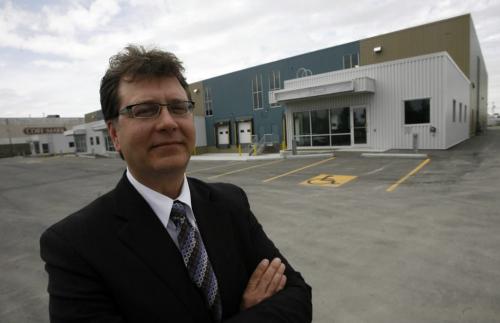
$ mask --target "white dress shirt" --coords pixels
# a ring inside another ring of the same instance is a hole
[[[173,222],[169,220],[172,207],[175,200],[181,201],[185,206],[186,216],[191,225],[197,229],[196,220],[192,208],[190,191],[186,176],[185,176],[179,196],[174,200],[144,185],[134,178],[127,167],[126,176],[132,185],[147,202],[166,229],[171,237],[175,244],[179,247],[177,238],[179,232]]]

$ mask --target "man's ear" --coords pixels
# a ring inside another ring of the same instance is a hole
[[[121,150],[119,141],[117,133],[118,129],[117,130],[118,126],[117,123],[119,121],[114,120],[110,120],[106,122],[108,133],[112,141],[116,151],[119,152]]]

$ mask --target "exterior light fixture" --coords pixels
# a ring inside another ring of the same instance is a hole
[[[373,52],[377,54],[382,52],[382,46],[378,46],[373,48]]]

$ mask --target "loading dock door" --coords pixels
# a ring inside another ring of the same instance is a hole
[[[251,143],[251,138],[252,132],[251,128],[251,124],[250,120],[245,122],[239,122],[238,125],[238,134],[239,142],[240,144],[244,144]]]
[[[229,145],[229,126],[227,125],[217,126],[218,142],[218,144],[221,145]]]

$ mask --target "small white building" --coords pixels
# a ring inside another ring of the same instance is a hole
[[[75,153],[75,145],[73,139],[68,137],[61,133],[55,133],[53,134],[43,134],[30,136],[26,141],[30,145],[31,155],[33,156],[46,155]]]
[[[78,125],[69,130],[64,133],[65,136],[72,139],[75,143],[75,152],[79,153],[95,155],[116,155],[116,153],[110,137],[108,134],[107,128],[104,120],[99,120]]]
[[[426,55],[299,78],[284,81],[284,89],[270,92],[270,103],[285,103],[286,130],[288,150],[292,145],[292,140],[296,140],[297,145],[300,149],[335,148],[358,148],[370,150],[407,149],[446,149],[469,138],[470,114],[470,82],[446,52]]]

